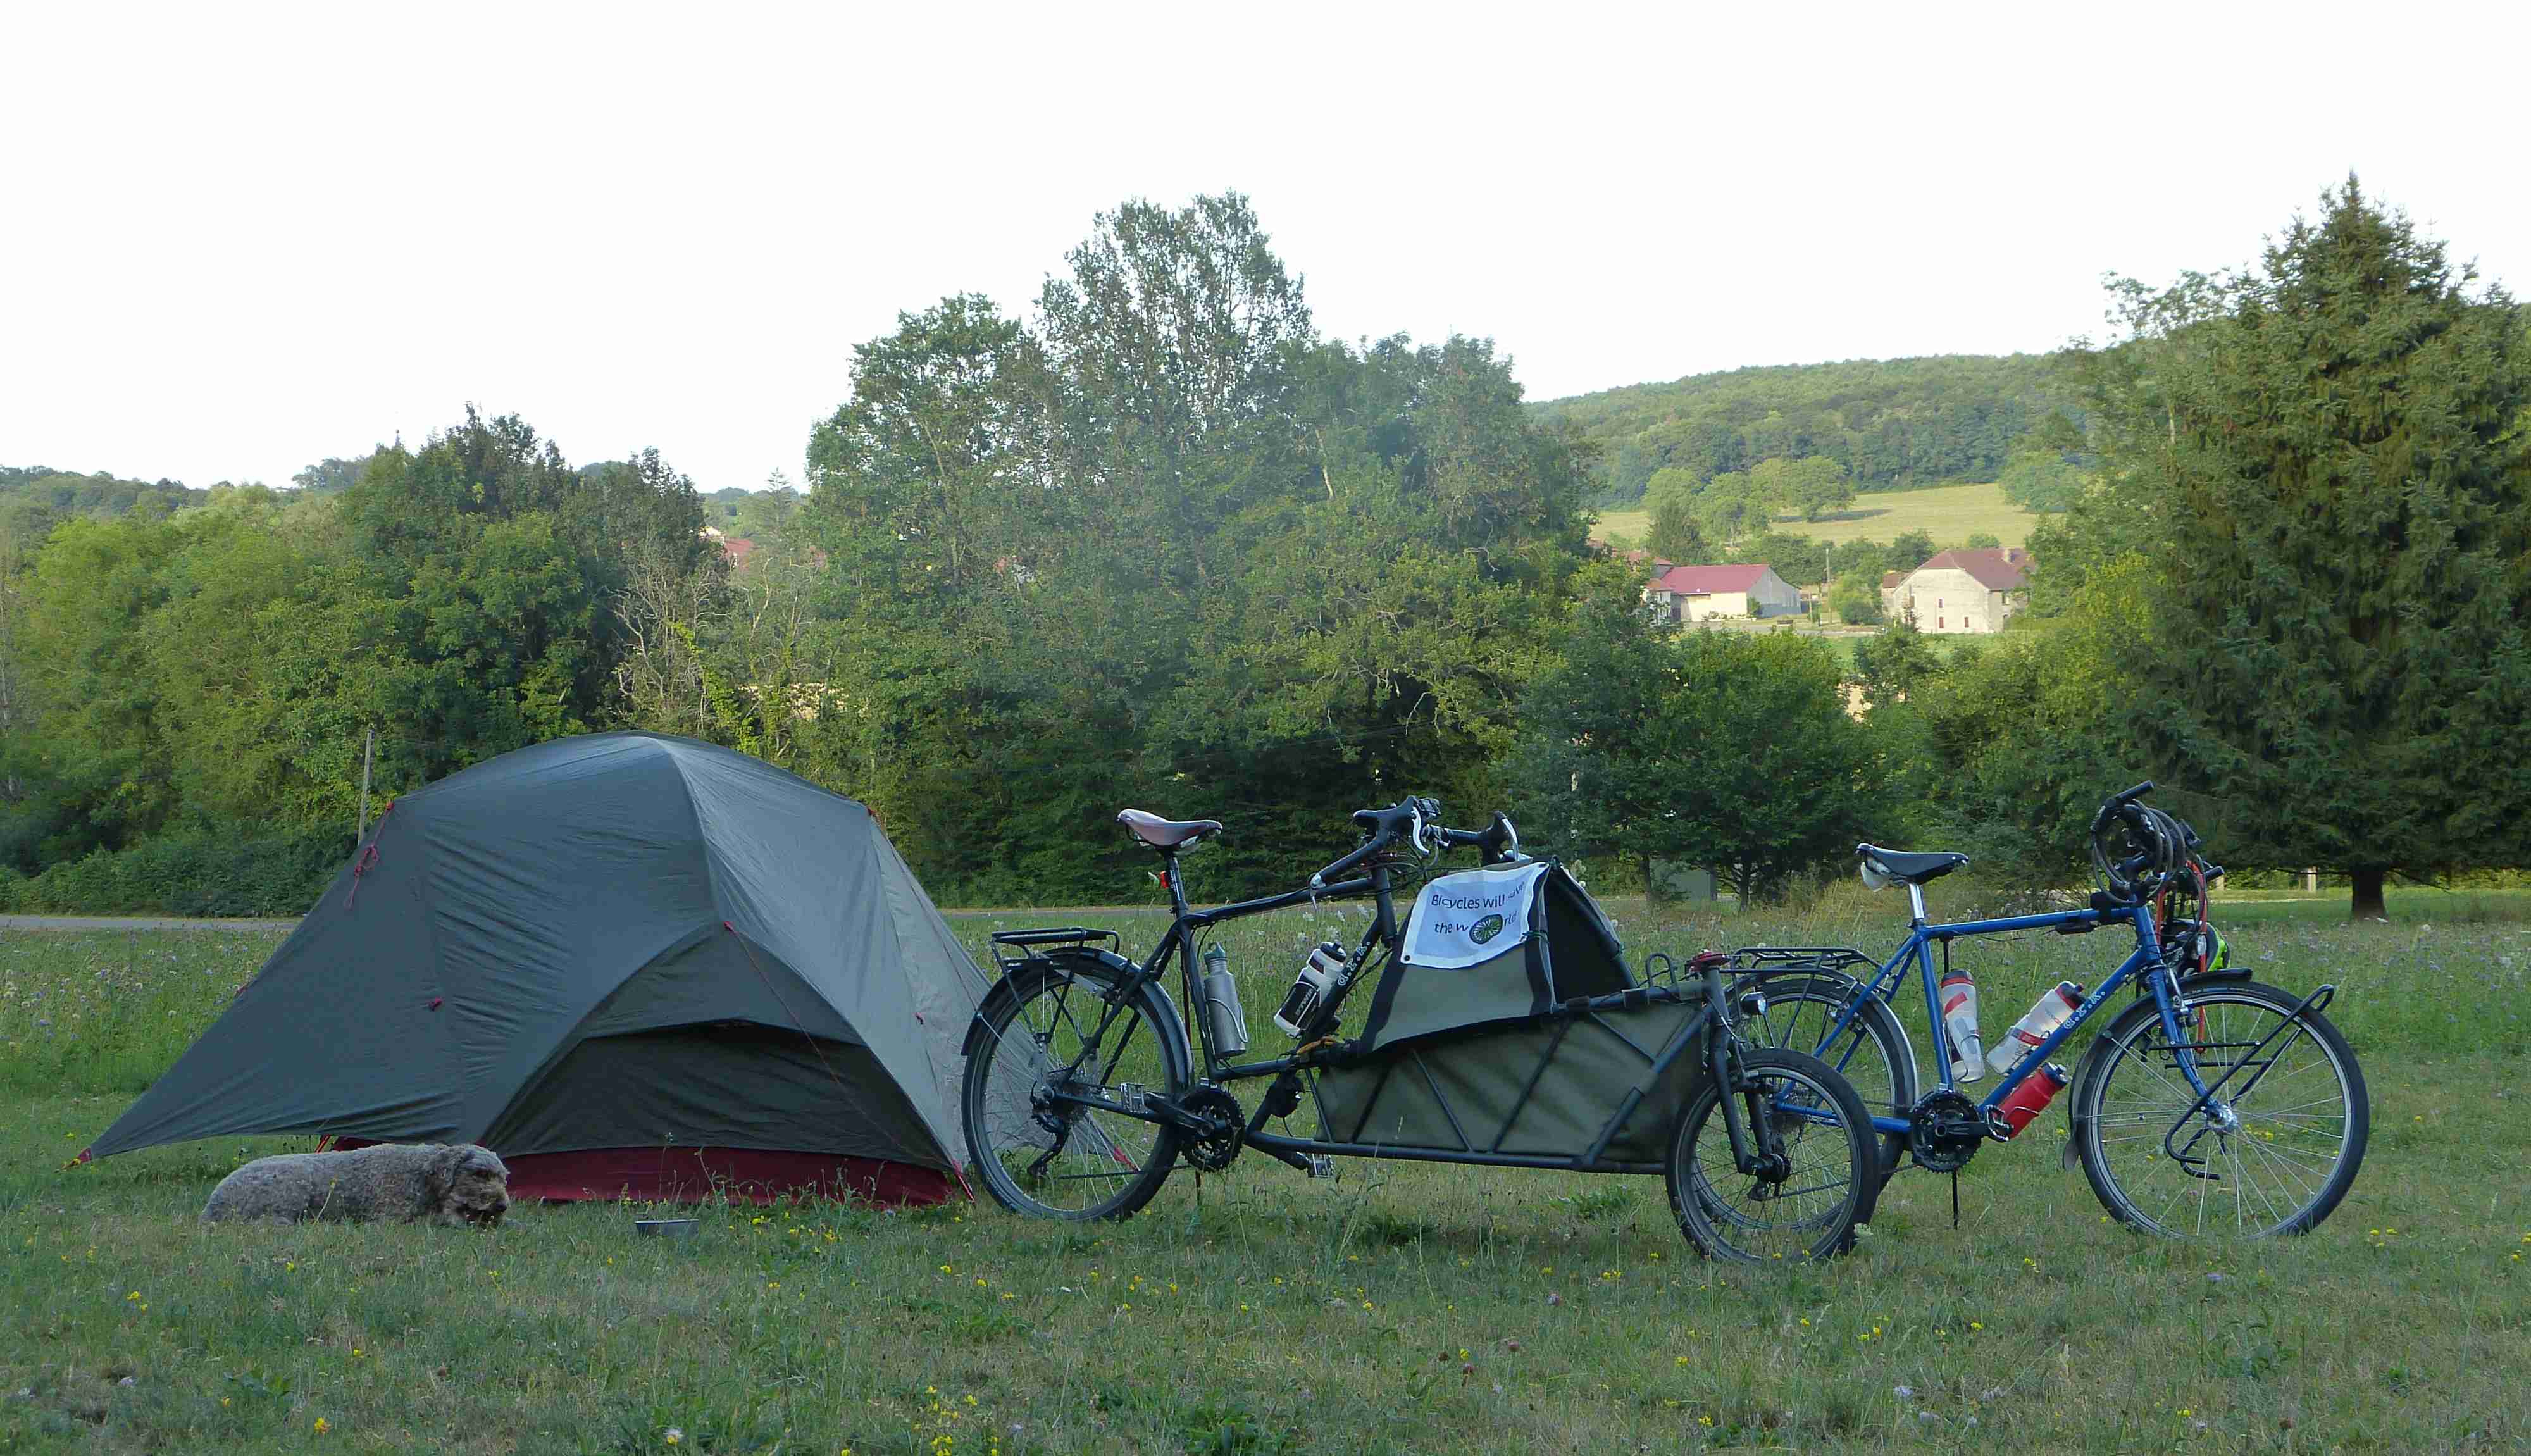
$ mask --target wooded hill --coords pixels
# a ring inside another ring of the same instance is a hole
[[[1748,471],[1764,460],[1825,457],[1845,466],[1857,490],[1870,491],[1997,479],[2022,438],[2053,411],[2075,412],[2074,386],[2053,355],[1955,356],[1753,367],[1619,388],[1535,404],[1531,410],[1546,423],[1563,422],[1598,448],[1596,504],[1614,506],[1640,501],[1655,472],[1679,467],[1702,478]]]

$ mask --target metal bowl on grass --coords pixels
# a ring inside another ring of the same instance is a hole
[[[634,1226],[639,1235],[679,1239],[693,1237],[699,1226],[699,1221],[691,1218],[635,1219]]]

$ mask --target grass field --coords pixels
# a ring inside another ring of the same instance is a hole
[[[1940,546],[1956,545],[1975,532],[1992,533],[2005,546],[2023,545],[2037,518],[2007,502],[1997,483],[1976,483],[1859,495],[1851,508],[1820,522],[1806,524],[1797,517],[1779,519],[1776,529],[1834,543],[1866,537],[1885,543],[1910,531],[1923,529]],[[1639,545],[1649,529],[1650,513],[1643,510],[1603,511],[1592,534],[1599,540],[1624,539]]]
[[[2079,1175],[2058,1172],[2059,1113],[1966,1170],[1956,1230],[1943,1181],[1901,1173],[1858,1254],[1829,1266],[1741,1271],[1700,1263],[1674,1230],[1656,1180],[1355,1163],[1330,1187],[1255,1156],[1201,1182],[1182,1169],[1142,1218],[1092,1228],[1021,1222],[984,1205],[887,1213],[823,1205],[711,1208],[691,1242],[636,1241],[622,1205],[521,1208],[494,1234],[404,1227],[199,1227],[193,1218],[213,1181],[242,1158],[305,1140],[228,1139],[60,1169],[202,1027],[278,938],[270,933],[18,934],[0,941],[0,1450],[920,1453],[1834,1450],[2519,1450],[2531,1441],[2531,928],[2509,920],[2357,926],[2283,919],[2239,924],[2234,953],[2265,980],[2303,989],[2328,979],[2372,1085],[2374,1143],[2352,1196],[2317,1235],[2284,1244],[2149,1243],[2106,1223]],[[1886,945],[1899,925],[1894,900],[1842,889],[1799,922],[1616,912],[1632,952],[1771,938]],[[2105,937],[2038,937],[1965,949],[1997,1026],[2056,978],[2094,980],[2115,950]],[[1331,927],[1324,911],[1245,923],[1226,938],[1258,1026],[1303,948]],[[972,943],[995,925],[988,916],[956,922]]]

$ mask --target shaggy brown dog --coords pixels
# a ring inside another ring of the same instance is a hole
[[[471,1145],[382,1145],[350,1150],[268,1156],[236,1169],[215,1188],[201,1215],[203,1221],[251,1220],[426,1221],[454,1226],[496,1224],[509,1207],[506,1166],[489,1149]]]

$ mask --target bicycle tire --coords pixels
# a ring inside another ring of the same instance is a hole
[[[1103,1093],[1128,1081],[1174,1099],[1184,1095],[1191,1082],[1189,1060],[1168,1002],[1154,983],[1141,986],[1099,1036],[1097,1021],[1114,995],[1116,978],[1103,964],[1077,958],[1039,958],[1008,975],[986,995],[962,1085],[962,1121],[978,1177],[997,1204],[1023,1215],[1080,1221],[1127,1216],[1151,1202],[1176,1162],[1182,1139],[1179,1129],[1111,1113],[1074,1108],[1057,1131],[1041,1123],[1029,1095],[1045,1084],[1051,1071],[1080,1063],[1100,1068],[1076,1086]],[[1082,1202],[1063,1202],[1064,1191],[1078,1186]]]
[[[1691,1245],[1708,1259],[1748,1263],[1814,1260],[1844,1254],[1853,1248],[1856,1228],[1871,1218],[1880,1186],[1878,1143],[1864,1102],[1847,1081],[1819,1059],[1794,1051],[1750,1047],[1739,1056],[1747,1079],[1778,1089],[1771,1097],[1797,1097],[1809,1115],[1779,1114],[1794,1163],[1788,1182],[1801,1193],[1829,1195],[1804,1203],[1788,1217],[1773,1213],[1793,1195],[1762,1192],[1769,1184],[1738,1173],[1731,1159],[1726,1121],[1717,1115],[1727,1092],[1709,1078],[1689,1100],[1674,1125],[1664,1174],[1674,1217]],[[1747,1182],[1750,1195],[1736,1200],[1729,1191]]]
[[[2103,1206],[2132,1228],[2171,1237],[2280,1236],[2309,1232],[2334,1211],[2358,1173],[2369,1138],[2369,1093],[2351,1048],[2334,1026],[2317,1011],[2291,1015],[2303,998],[2276,987],[2244,981],[2189,988],[2201,1077],[2222,1096],[2243,1078],[2218,1084],[2229,1068],[2245,1064],[2262,1036],[2290,1019],[2296,1025],[2268,1045],[2268,1065],[2245,1094],[2225,1096],[2240,1123],[2229,1132],[2187,1110],[2196,1096],[2176,1071],[2154,1065],[2173,1052],[2163,1036],[2158,1004],[2149,997],[2132,1005],[2112,1023],[2079,1070],[2073,1110],[2082,1166]],[[2171,1154],[2174,1149],[2205,1164],[2199,1172]],[[2170,1132],[2185,1121],[2187,1137]]]
[[[1913,1048],[1896,1014],[1883,998],[1868,995],[1862,982],[1838,973],[1797,966],[1746,975],[1730,988],[1735,1006],[1745,990],[1756,989],[1765,996],[1769,1008],[1762,1017],[1743,1017],[1738,1029],[1746,1040],[1813,1055],[1846,1078],[1874,1113],[1905,1119],[1921,1094]],[[1905,1134],[1882,1134],[1882,1177],[1884,1182],[1897,1168],[1908,1147]],[[1836,1018],[1861,995],[1863,1005],[1841,1034],[1834,1034]]]

